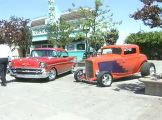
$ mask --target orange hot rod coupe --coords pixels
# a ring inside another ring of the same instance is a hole
[[[55,79],[57,75],[67,72],[73,72],[75,64],[76,64],[76,57],[74,56],[69,56],[67,52],[64,49],[60,48],[37,48],[31,51],[31,57],[16,59],[12,60],[10,67],[10,75],[16,78],[16,79],[35,78],[46,78],[48,81],[53,80]]]
[[[103,87],[110,86],[111,86],[113,79],[120,78],[126,76],[132,75],[136,73],[140,72],[142,76],[146,76],[150,74],[155,73],[156,71],[155,65],[152,63],[148,62],[146,55],[140,53],[139,47],[137,45],[133,44],[126,44],[122,45],[113,45],[105,46],[101,48],[101,53],[99,56],[88,58],[85,61],[85,70],[81,69],[76,70],[74,74],[74,77],[77,82],[86,81],[94,81],[96,80],[99,85]]]

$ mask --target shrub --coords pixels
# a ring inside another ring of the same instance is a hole
[[[141,52],[142,53],[146,54],[148,58],[148,59],[153,60],[162,60],[162,32],[157,32],[157,31],[155,32],[147,32],[149,33],[142,32],[134,33],[129,35],[126,39],[126,43],[131,43],[139,45]]]

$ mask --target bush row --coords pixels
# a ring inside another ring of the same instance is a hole
[[[139,45],[141,52],[142,53],[146,54],[148,58],[148,59],[153,60],[162,60],[162,32],[155,31],[157,32],[140,32],[131,34],[127,37],[125,42],[127,43],[131,43]]]

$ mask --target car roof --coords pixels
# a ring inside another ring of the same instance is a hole
[[[62,48],[36,48],[33,50],[65,50]]]
[[[138,47],[138,45],[132,44],[124,44],[120,45],[113,45],[103,46],[102,48],[115,47],[123,48],[128,47]]]

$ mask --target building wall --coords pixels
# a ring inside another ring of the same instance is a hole
[[[31,27],[33,34],[33,38],[32,40],[33,44],[33,48],[36,47],[40,46],[40,47],[44,46],[48,44],[48,38],[47,31],[46,27],[47,29],[48,17],[46,16],[42,17],[40,17],[32,20]],[[76,56],[78,61],[83,59],[83,55],[85,52],[86,48],[85,41],[83,40],[76,40],[78,41],[74,41],[69,45],[64,47],[68,51],[69,55],[71,55]],[[66,20],[74,23],[77,24],[77,28],[74,28],[74,29],[70,36],[75,36],[76,33],[80,32],[80,25],[78,21],[78,19],[82,18],[81,14],[77,13],[77,11],[72,12],[74,13],[69,12],[65,12],[60,15],[60,10],[59,12],[57,8],[57,12],[56,10],[55,13],[56,17],[54,18],[58,19],[60,16]],[[75,47],[72,49],[71,50],[70,45],[73,46]],[[82,47],[84,48],[77,48],[79,47],[83,46]],[[77,46],[81,44],[82,44],[81,46]]]

